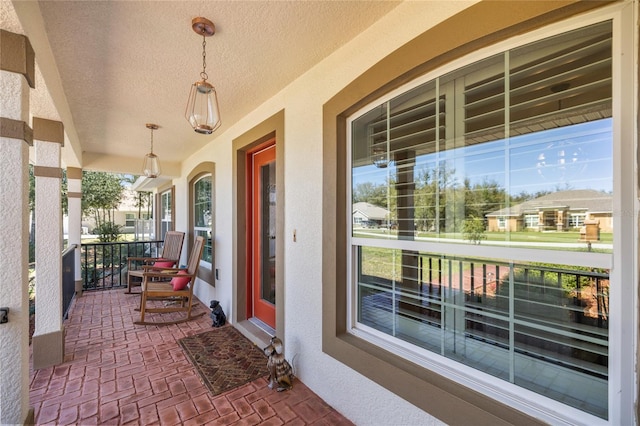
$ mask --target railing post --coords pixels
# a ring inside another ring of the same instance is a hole
[[[483,291],[482,300],[486,300],[487,296],[487,272],[486,263],[483,263],[483,267],[482,265],[483,271]]]

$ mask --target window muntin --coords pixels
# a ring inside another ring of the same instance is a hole
[[[212,175],[209,174],[201,177],[194,182],[193,189],[194,193],[193,198],[194,202],[193,209],[194,237],[201,236],[205,238],[205,244],[202,257],[202,261],[212,263],[212,214],[213,210],[212,201]]]
[[[602,418],[608,417],[608,308],[610,255],[584,252],[585,247],[565,247],[560,250],[581,252],[562,257],[569,262],[558,264],[555,256],[559,239],[579,240],[567,227],[571,222],[566,208],[582,207],[595,199],[611,223],[613,176],[613,134],[611,116],[611,23],[605,22],[508,51],[423,83],[351,119],[351,203],[369,202],[385,209],[398,229],[375,230],[351,227],[354,327],[384,340],[408,342],[418,355],[425,349]],[[476,257],[478,253],[445,243],[450,240],[497,245],[495,258]],[[535,223],[526,210],[538,211],[539,241],[527,245],[520,233],[522,225]],[[466,220],[476,220],[485,226],[478,230],[479,239],[470,239],[462,232]],[[567,389],[566,383],[548,381],[559,374],[582,385]],[[513,260],[531,256],[518,251],[537,248],[536,262]],[[501,233],[483,241],[495,226]],[[544,380],[531,375],[532,370],[548,377]],[[584,310],[587,299],[596,304]],[[610,243],[603,251],[613,251]]]

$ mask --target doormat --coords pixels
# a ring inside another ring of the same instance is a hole
[[[268,375],[267,365],[267,358],[263,351],[251,342],[230,324],[213,330],[179,339],[179,342],[188,357],[194,365],[203,382],[209,389],[214,396],[249,382]]]

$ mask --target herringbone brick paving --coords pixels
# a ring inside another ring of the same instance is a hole
[[[133,324],[140,314],[134,311],[140,296],[124,294],[122,289],[87,293],[75,300],[68,320],[64,324],[66,333],[65,362],[60,365],[30,372],[30,406],[34,407],[36,424],[43,425],[253,425],[351,425],[352,423],[335,411],[297,379],[291,391],[277,392],[268,388],[266,379],[262,378],[217,396],[213,398],[177,342],[180,338],[212,329],[208,314],[187,323],[167,326],[142,326]],[[196,309],[200,311],[209,311],[200,303]]]

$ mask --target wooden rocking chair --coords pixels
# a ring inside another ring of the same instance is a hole
[[[174,267],[179,260],[181,254],[185,233],[178,231],[167,231],[163,245],[162,252],[159,257],[128,257],[127,262],[127,287],[126,294],[131,294],[133,286],[140,286],[143,278],[143,274],[147,271],[154,268],[157,261],[157,266],[163,268],[169,268]]]
[[[197,236],[190,254],[187,268],[155,268],[143,274],[141,299],[140,304],[140,320],[133,323],[139,325],[161,325],[176,324],[189,321],[205,314],[206,312],[199,313],[195,315],[191,314],[194,287],[196,280],[198,268],[204,247],[204,237]],[[179,319],[160,322],[145,322],[145,316],[146,312],[155,313],[186,312],[185,316]],[[172,276],[171,282],[166,281],[169,272]],[[158,281],[154,279],[165,279],[164,281]]]

